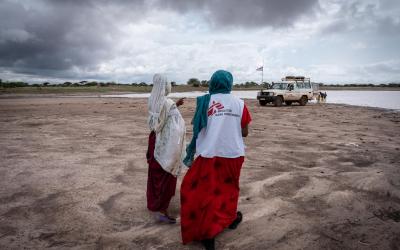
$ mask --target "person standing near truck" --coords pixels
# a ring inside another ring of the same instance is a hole
[[[215,237],[227,227],[235,229],[242,219],[242,213],[237,210],[239,191],[239,177],[245,154],[243,138],[248,135],[248,125],[252,119],[244,102],[230,93],[232,88],[233,78],[231,73],[223,70],[218,70],[212,76],[209,83],[209,94],[197,98],[197,105],[193,120],[193,138],[187,149],[187,155],[184,162],[187,166],[191,166],[184,178],[181,187],[181,228],[183,245],[193,241],[201,241],[206,249],[214,249]],[[193,161],[195,152],[198,157]]]

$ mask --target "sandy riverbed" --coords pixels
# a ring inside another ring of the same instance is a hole
[[[157,224],[146,210],[145,195],[147,171],[145,156],[148,133],[146,99],[59,98],[26,98],[0,98],[0,249],[68,249],[201,249],[199,244],[181,245],[180,226]],[[261,107],[253,100],[246,100],[253,117],[249,138],[245,139],[248,151],[242,171],[239,207],[244,215],[244,222],[234,231],[226,231],[217,238],[217,249],[400,249],[400,113],[387,110],[339,105],[317,105],[282,107]],[[181,111],[189,127],[195,100],[187,100]],[[174,214],[179,214],[179,186],[170,208]]]

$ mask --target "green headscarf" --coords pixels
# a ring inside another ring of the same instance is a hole
[[[231,73],[227,71],[223,70],[217,70],[212,76],[209,82],[209,94],[204,95],[197,98],[197,103],[195,113],[192,121],[193,127],[193,136],[191,141],[189,145],[187,146],[186,151],[187,154],[186,157],[183,161],[186,166],[190,167],[194,159],[194,155],[196,150],[196,141],[199,133],[203,128],[207,126],[207,120],[208,118],[207,113],[211,95],[220,93],[224,94],[228,94],[231,92],[233,81],[233,77]]]

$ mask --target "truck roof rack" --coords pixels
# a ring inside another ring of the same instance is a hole
[[[287,76],[281,79],[283,81],[288,81],[303,82],[309,82],[310,84],[310,78],[307,78],[303,76]]]

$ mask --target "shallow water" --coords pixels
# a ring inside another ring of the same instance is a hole
[[[328,96],[326,102],[329,103],[335,103],[355,105],[359,106],[363,106],[378,107],[383,108],[400,110],[400,91],[326,91]]]
[[[384,108],[391,109],[400,110],[400,91],[326,91],[327,95],[326,103],[345,104],[351,105],[364,106]],[[195,91],[193,92],[170,93],[169,97],[178,98],[182,97],[193,98],[200,96],[207,92]],[[232,91],[233,94],[241,98],[250,99],[256,99],[257,93],[259,91]],[[133,93],[131,94],[109,95],[103,95],[100,97],[116,97],[139,98],[145,98],[149,97],[150,93]]]

